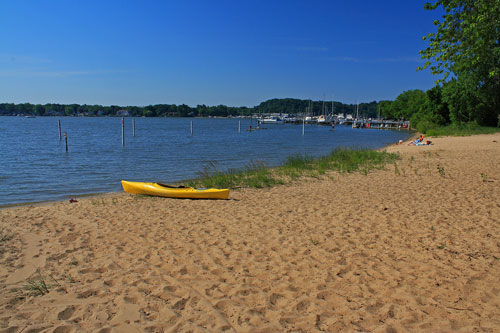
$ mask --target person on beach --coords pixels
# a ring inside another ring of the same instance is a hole
[[[407,145],[414,145],[418,144],[422,142],[424,137],[422,136],[424,135],[420,135],[420,137],[414,141],[412,141]]]

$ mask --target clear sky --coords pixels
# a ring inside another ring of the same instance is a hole
[[[432,87],[435,79],[428,70],[417,72],[416,68],[422,64],[418,51],[427,46],[421,37],[436,30],[432,23],[438,13],[424,10],[425,0],[329,0],[174,0],[1,0],[0,9],[0,102],[121,105],[166,104],[252,106],[271,98],[327,99],[350,103],[395,99],[399,93],[412,89],[426,90]]]

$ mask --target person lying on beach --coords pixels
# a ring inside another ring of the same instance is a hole
[[[427,140],[428,141],[416,143],[415,145],[419,146],[424,145],[432,145],[432,142]]]
[[[421,136],[414,141],[412,141],[407,145],[415,145],[422,142],[424,137],[423,136],[422,134]]]

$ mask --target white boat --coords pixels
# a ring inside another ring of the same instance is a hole
[[[278,117],[273,116],[269,116],[267,117],[262,118],[258,121],[262,124],[275,124],[282,123],[282,120]]]
[[[283,118],[283,121],[286,123],[292,123],[298,121],[298,118],[294,117],[287,116]]]
[[[319,124],[323,124],[327,123],[327,119],[326,119],[325,115],[321,115],[317,117],[317,123]]]
[[[361,123],[359,121],[359,104],[357,101],[356,110],[356,117],[353,122],[352,124],[352,128],[361,128]]]

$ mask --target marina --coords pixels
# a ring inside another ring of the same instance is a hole
[[[315,125],[324,125],[328,126],[335,125],[342,125],[351,126],[354,128],[388,129],[399,129],[410,130],[410,122],[406,120],[394,120],[376,119],[360,117],[354,117],[350,114],[344,115],[342,112],[341,114],[312,116],[302,115],[275,114],[261,115],[253,115],[253,118],[257,120],[259,124],[301,124],[303,123]]]

